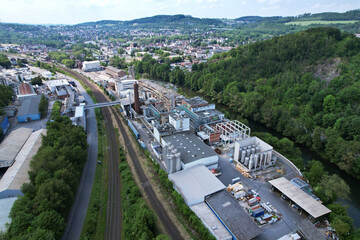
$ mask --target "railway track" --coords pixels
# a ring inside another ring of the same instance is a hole
[[[118,239],[122,235],[119,233],[111,233],[114,232],[120,231],[121,220],[120,197],[120,181],[118,168],[119,156],[118,147],[113,145],[115,142],[117,145],[117,140],[114,139],[112,135],[116,136],[112,122],[111,115],[115,117],[115,121],[119,127],[120,133],[123,137],[126,144],[125,146],[134,165],[135,170],[143,188],[152,208],[155,212],[164,227],[166,232],[172,240],[183,240],[177,227],[173,222],[167,213],[167,212],[156,195],[137,157],[129,136],[119,116],[119,113],[112,107],[106,107],[102,109],[105,122],[108,139],[110,141],[109,157],[116,159],[117,160],[108,160],[114,165],[109,164],[109,196],[107,214],[107,221],[105,235],[106,239]],[[61,68],[65,71],[84,81],[84,82],[91,90],[98,101],[99,102],[104,102],[108,101],[102,92],[90,81],[85,77],[78,73],[65,68]],[[118,188],[116,192],[114,188]],[[112,184],[117,183],[117,186]],[[117,220],[113,218],[118,218],[118,222]]]
[[[104,239],[109,240],[116,240],[121,239],[121,204],[120,185],[121,187],[119,168],[119,156],[118,139],[114,127],[112,123],[112,114],[109,107],[103,107],[101,109],[103,117],[104,117],[107,139],[109,145],[108,150],[108,194],[106,214],[106,225]],[[107,100],[103,93],[89,80],[81,74],[71,70],[58,66],[60,68],[70,74],[83,81],[86,86],[88,86],[93,93],[98,102],[106,102]]]

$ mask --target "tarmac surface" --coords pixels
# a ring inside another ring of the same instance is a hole
[[[293,232],[297,231],[297,225],[302,219],[306,219],[305,215],[300,215],[300,212],[290,206],[289,207],[289,202],[281,198],[280,194],[276,193],[272,191],[270,183],[257,180],[250,179],[243,176],[240,172],[236,170],[233,163],[229,163],[228,160],[223,157],[219,157],[219,170],[222,174],[218,177],[221,182],[226,186],[232,183],[233,178],[239,177],[241,181],[245,186],[254,190],[258,193],[260,198],[265,202],[269,202],[274,208],[282,214],[283,219],[273,224],[268,224],[261,227],[264,231],[255,239],[262,240],[274,240]]]
[[[88,110],[86,118],[87,124],[87,131],[88,153],[88,159],[84,167],[78,188],[76,193],[74,202],[67,220],[67,225],[62,240],[76,240],[80,238],[81,233],[86,215],[90,198],[95,175],[97,156],[98,147],[97,124],[94,110],[93,110]],[[90,104],[94,103],[90,97],[89,97],[85,90],[80,83],[75,80],[80,93],[84,96],[86,101]]]

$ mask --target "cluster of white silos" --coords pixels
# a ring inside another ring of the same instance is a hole
[[[250,170],[256,170],[268,165],[270,165],[271,161],[271,152],[261,152],[259,147],[256,145],[251,145],[244,147],[240,148],[241,155],[240,160],[240,162]]]
[[[165,161],[167,169],[167,173],[170,174],[181,170],[181,154],[173,145],[169,145],[164,147],[163,152],[165,157]]]

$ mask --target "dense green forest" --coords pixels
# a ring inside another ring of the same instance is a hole
[[[14,203],[9,216],[12,220],[7,233],[6,239],[60,239],[65,228],[65,220],[71,207],[81,174],[83,166],[87,158],[87,148],[86,135],[82,127],[72,125],[70,119],[66,117],[57,117],[53,122],[48,123],[46,136],[43,136],[42,144],[39,150],[30,163],[30,172],[29,170],[30,183],[26,183],[20,188],[24,194]]]
[[[0,85],[0,115],[4,115],[5,113],[2,108],[6,106],[11,102],[13,95],[13,89],[9,86]]]
[[[7,56],[4,54],[0,54],[0,66],[2,66],[4,68],[9,68],[11,67],[11,63]]]
[[[360,40],[351,34],[341,33],[339,29],[333,28],[314,28],[308,30],[275,38],[239,47],[228,52],[217,55],[207,63],[193,65],[192,72],[187,73],[178,68],[170,72],[168,64],[159,64],[149,56],[145,57],[142,62],[135,62],[135,68],[138,73],[146,73],[151,77],[165,80],[188,87],[210,97],[218,103],[226,105],[233,111],[241,116],[264,124],[308,147],[314,150],[349,174],[358,178],[360,174],[360,84],[359,80],[360,72],[359,66],[360,60]]]

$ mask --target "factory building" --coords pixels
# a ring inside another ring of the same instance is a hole
[[[127,72],[123,70],[119,69],[116,68],[111,66],[107,66],[105,70],[107,74],[108,74],[113,77],[119,77],[119,78],[123,77],[127,75]]]
[[[245,139],[241,141],[235,141],[234,157],[234,161],[246,168],[251,172],[262,169],[275,163],[272,157],[273,147],[260,139],[256,137],[251,137]]]
[[[72,92],[69,82],[65,79],[60,79],[56,80],[50,80],[46,81],[46,83],[48,87],[51,92],[57,94],[60,98],[64,98],[70,94],[70,92]]]
[[[17,97],[19,99],[35,96],[37,95],[31,85],[27,83],[21,83],[18,88],[18,92]]]
[[[165,162],[168,166],[168,172],[171,173],[178,171],[182,169],[187,169],[196,165],[200,164],[205,166],[209,169],[218,169],[218,155],[214,152],[212,148],[207,145],[191,132],[182,132],[166,136],[161,138],[161,144],[163,147],[163,154]]]
[[[82,70],[86,72],[95,71],[99,71],[101,70],[100,65],[100,61],[84,61],[82,64]]]
[[[23,122],[27,122],[40,119],[39,106],[41,100],[41,96],[39,95],[29,97],[20,99],[21,105],[17,114],[17,120],[19,123]]]

